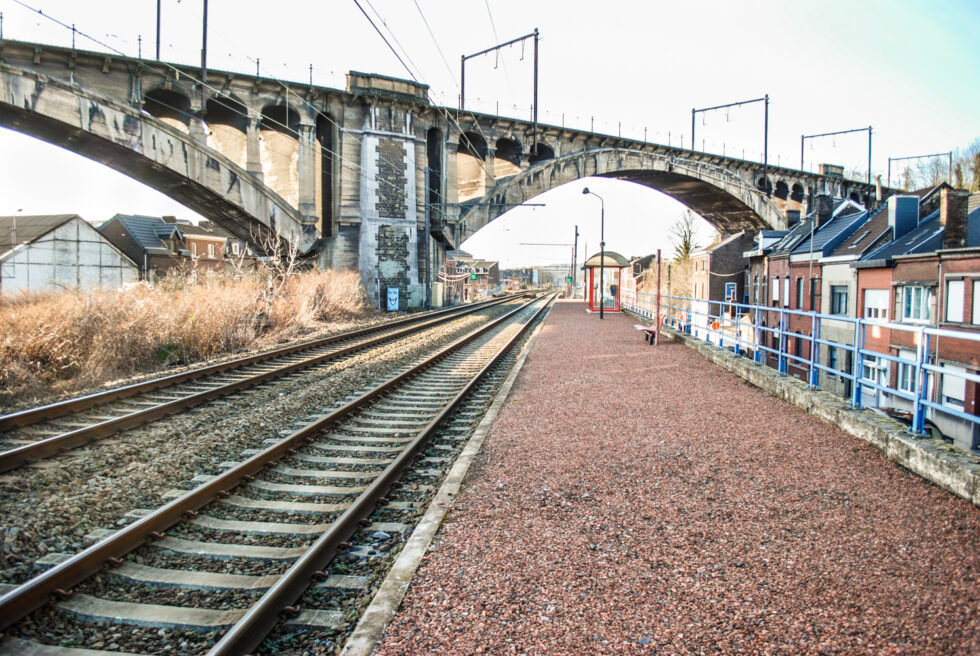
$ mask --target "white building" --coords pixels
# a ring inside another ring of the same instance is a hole
[[[118,288],[124,283],[138,280],[138,266],[109,242],[92,226],[77,215],[13,216],[0,217],[0,295],[9,296],[23,292],[36,292],[67,289]]]

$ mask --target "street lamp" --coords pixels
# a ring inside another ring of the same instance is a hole
[[[599,198],[601,205],[600,249],[600,279],[599,283],[600,305],[600,319],[604,319],[604,303],[603,292],[604,270],[604,201],[602,197],[585,187],[582,192],[584,196],[590,194]]]

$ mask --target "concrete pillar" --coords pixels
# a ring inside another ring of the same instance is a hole
[[[298,200],[298,207],[304,224],[315,224],[318,220],[318,209],[316,203],[316,181],[318,149],[315,138],[315,124],[301,123],[298,128],[299,153],[298,162],[298,181],[299,185]]]
[[[260,150],[260,132],[259,128],[260,120],[260,115],[249,109],[246,133],[246,170],[251,176],[262,183],[264,177],[262,169]]]
[[[189,109],[191,115],[188,122],[188,133],[191,139],[200,144],[207,145],[207,130],[202,115],[202,101],[199,94],[192,95]]]

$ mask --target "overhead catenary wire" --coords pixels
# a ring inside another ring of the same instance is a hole
[[[123,57],[128,57],[124,52],[50,15],[19,0],[13,0],[18,4],[35,13],[67,29],[74,29],[75,33],[110,51]],[[172,71],[213,92],[217,98],[235,100],[232,95],[201,80],[187,71],[167,62],[154,62]],[[345,166],[350,170],[366,180],[370,179],[361,165],[347,161],[338,153],[319,143],[319,150],[336,158],[341,166]],[[290,89],[287,83],[277,78],[270,78],[282,85],[288,95],[292,94],[303,104],[312,108],[316,114],[323,117],[339,129],[343,129],[330,115],[321,111]],[[298,132],[286,124],[271,117],[263,116],[262,122],[283,128],[285,132],[298,138]],[[194,113],[180,109],[154,98],[154,102],[175,112],[192,119],[201,118]],[[247,112],[243,112],[228,104],[222,103],[225,108],[247,119],[250,119]],[[401,188],[388,180],[381,178],[376,181],[392,186],[396,190]],[[273,152],[281,155],[288,154],[269,148]]]

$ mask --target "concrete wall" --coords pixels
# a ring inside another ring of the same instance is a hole
[[[71,289],[86,290],[96,288],[115,289],[128,282],[136,281],[139,277],[137,265],[106,241],[98,231],[81,219],[74,218],[31,243],[15,248],[0,263],[0,292],[7,296],[23,292],[36,292]]]

